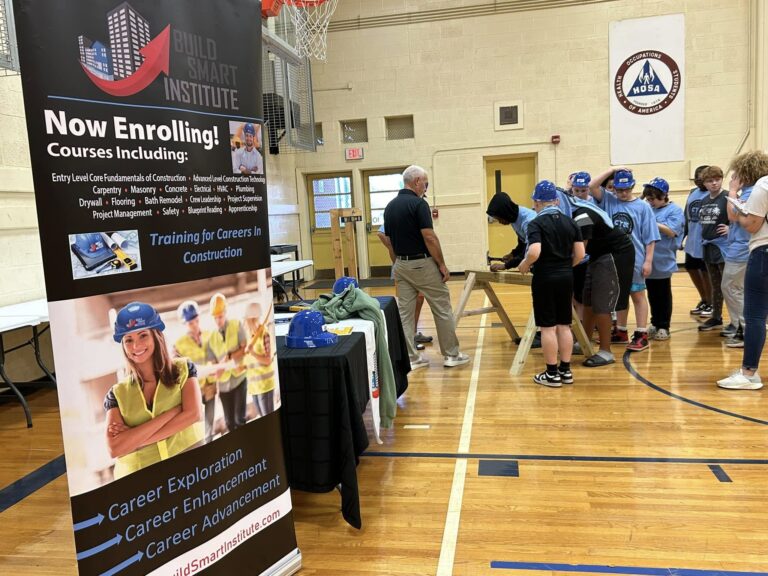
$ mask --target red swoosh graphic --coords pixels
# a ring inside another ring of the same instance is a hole
[[[170,24],[141,49],[140,53],[144,58],[142,65],[131,76],[118,80],[107,80],[100,78],[92,73],[81,63],[82,68],[91,81],[104,92],[114,96],[128,96],[138,93],[147,87],[158,77],[161,72],[167,76],[169,72]]]

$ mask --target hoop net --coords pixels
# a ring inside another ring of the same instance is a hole
[[[338,0],[284,0],[283,9],[288,11],[295,29],[296,41],[296,49],[300,56],[310,56],[322,61],[326,61],[327,39],[327,30],[330,19],[336,8]]]

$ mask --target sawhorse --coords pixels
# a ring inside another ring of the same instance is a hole
[[[504,327],[512,340],[519,345],[510,370],[510,374],[516,376],[521,375],[536,332],[536,326],[533,311],[530,313],[526,327],[521,338],[508,316],[492,286],[493,283],[520,285],[530,286],[532,277],[515,272],[495,272],[480,270],[467,270],[465,284],[457,307],[454,314],[454,320],[457,327],[462,317],[495,312],[499,317]],[[591,343],[574,308],[572,328],[586,358],[592,356],[594,352]],[[466,306],[473,290],[482,288],[493,306],[470,310],[466,310]]]

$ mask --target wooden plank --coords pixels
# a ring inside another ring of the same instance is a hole
[[[520,376],[523,371],[527,357],[531,347],[536,331],[536,325],[533,311],[531,311],[523,336],[519,345],[509,372],[512,376]]]
[[[490,283],[484,283],[484,290],[488,298],[493,305],[496,312],[510,337],[513,341],[517,341],[519,335],[513,324],[509,318],[503,306]]]
[[[468,270],[464,273],[467,275],[471,273],[475,274],[476,278],[478,282],[489,282],[507,284],[531,286],[532,275],[528,274],[523,274],[513,271],[504,271],[496,272],[485,270]]]
[[[465,315],[464,311],[475,285],[476,273],[474,272],[466,272],[467,276],[460,299],[454,314],[454,323],[458,326],[460,319]]]
[[[572,311],[573,319],[572,329],[576,338],[576,340],[580,345],[585,358],[591,357],[594,353],[591,340],[587,334],[582,323],[579,318],[575,306]]]
[[[338,278],[344,275],[344,261],[341,236],[341,230],[339,221],[341,210],[339,209],[330,209],[332,246],[334,261],[335,277]]]

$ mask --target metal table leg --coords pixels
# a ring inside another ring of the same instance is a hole
[[[21,404],[24,410],[28,428],[33,427],[31,413],[27,401],[13,382],[8,376],[5,369],[5,352],[2,333],[0,333],[0,376],[6,384],[17,397]]]
[[[55,386],[57,383],[55,377],[46,366],[43,361],[41,355],[40,350],[39,339],[39,335],[43,333],[50,328],[48,326],[38,333],[38,329],[37,325],[32,327],[33,335],[33,344],[35,355],[36,360],[38,365],[52,382]]]

